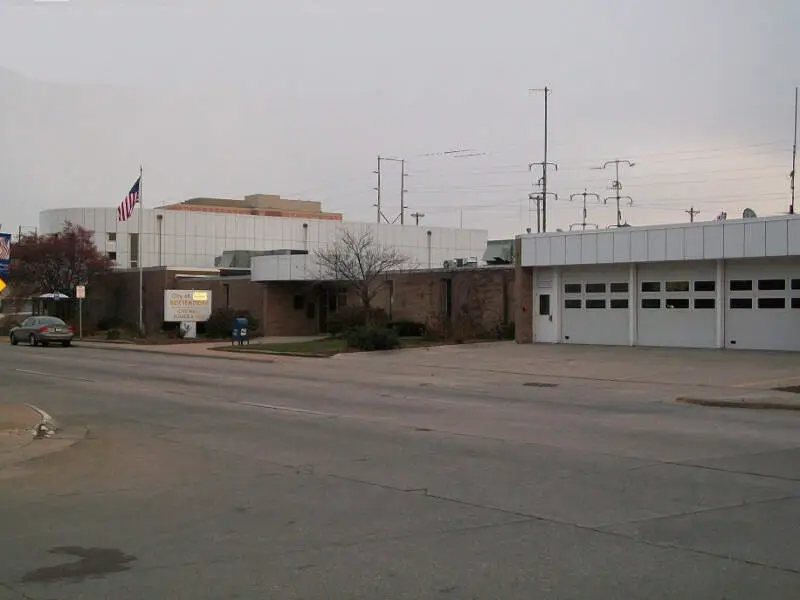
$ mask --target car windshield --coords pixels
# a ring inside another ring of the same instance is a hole
[[[55,317],[45,317],[39,319],[39,324],[45,326],[64,326],[67,324],[60,319]]]

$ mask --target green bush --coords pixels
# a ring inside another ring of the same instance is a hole
[[[380,327],[386,324],[387,320],[387,316],[385,311],[381,309],[371,309],[368,311],[363,307],[345,307],[334,313],[329,314],[327,318],[326,325],[327,333],[336,336],[343,334],[352,329],[360,327],[365,327],[369,325],[376,327]]]
[[[198,334],[204,333],[207,337],[215,339],[226,339],[231,338],[235,318],[243,317],[248,319],[249,337],[253,338],[258,330],[259,324],[258,320],[245,310],[225,309],[218,309],[212,313],[208,321],[203,324],[198,323]]]
[[[420,337],[424,335],[426,330],[425,324],[417,322],[405,320],[399,320],[388,323],[388,327],[396,332],[399,337]]]
[[[345,335],[346,344],[348,348],[368,351],[396,349],[400,347],[400,342],[399,337],[393,329],[366,327],[357,327],[348,330]]]

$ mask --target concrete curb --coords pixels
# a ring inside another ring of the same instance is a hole
[[[243,360],[253,362],[268,363],[266,364],[277,362],[264,354],[257,354],[253,351],[248,357],[246,353],[236,353],[220,351],[210,348],[207,353],[189,352],[183,352],[158,349],[154,347],[144,347],[133,345],[129,347],[116,346],[112,347],[106,346],[89,346],[79,342],[72,345],[76,348],[92,350],[111,351],[136,352],[144,354],[157,354],[181,357],[198,358],[206,358],[239,361]],[[278,355],[268,355],[274,357]]]
[[[680,403],[711,407],[749,409],[800,411],[800,400],[787,399],[776,397],[752,398],[741,397],[717,398],[679,397],[675,401]]]

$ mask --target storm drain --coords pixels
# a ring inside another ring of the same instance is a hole
[[[541,382],[527,382],[522,385],[526,387],[549,388],[553,388],[558,386],[558,384]]]

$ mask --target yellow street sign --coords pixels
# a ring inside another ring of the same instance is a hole
[[[2,292],[7,286],[7,285],[1,278],[0,280],[0,292]]]

